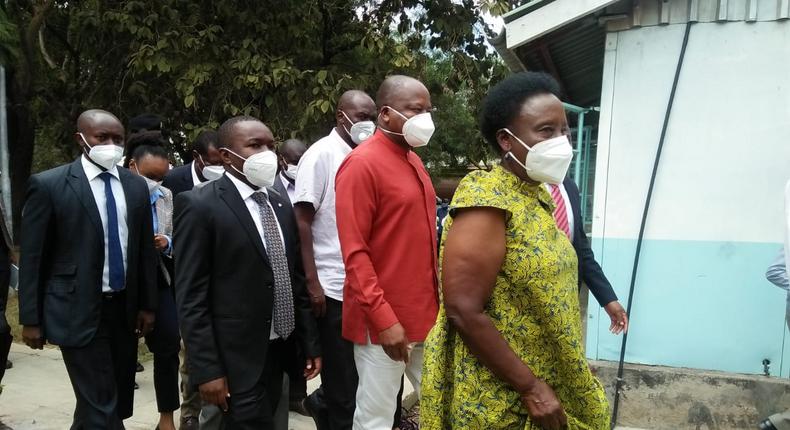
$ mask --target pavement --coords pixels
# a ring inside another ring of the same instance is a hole
[[[22,344],[12,344],[9,358],[15,366],[6,372],[3,382],[3,389],[0,395],[0,429],[4,429],[3,424],[12,430],[61,430],[70,428],[75,403],[74,395],[58,348],[46,348],[42,350],[32,350]],[[145,371],[137,374],[136,380],[141,388],[135,391],[134,416],[124,422],[126,430],[153,430],[158,422],[158,415],[155,400],[153,384],[153,366],[151,362],[144,363]],[[289,430],[314,430],[315,426],[311,419],[291,412],[289,422]],[[320,385],[320,377],[308,382],[307,392],[311,392]],[[641,430],[622,427],[618,430]],[[412,389],[408,385],[405,390],[408,394]]]

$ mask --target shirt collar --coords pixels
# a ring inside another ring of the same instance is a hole
[[[236,188],[241,196],[242,200],[246,200],[254,193],[259,191],[264,193],[268,198],[268,194],[265,188],[254,189],[247,184],[237,178],[233,175],[226,172],[225,176],[229,178]]]
[[[351,146],[341,137],[336,128],[333,128],[330,133],[329,136],[332,141],[335,145],[338,150],[344,154],[342,155],[348,155],[352,150]]]
[[[286,189],[290,189],[295,188],[295,184],[294,184],[281,172],[279,175],[282,183]]]
[[[88,181],[91,181],[97,177],[104,172],[97,166],[87,159],[86,155],[81,155],[81,162],[83,169]],[[117,166],[113,165],[111,169],[107,170],[108,174],[109,173],[117,179],[120,180],[119,174]]]
[[[162,192],[160,188],[156,188],[150,195],[150,203],[152,204],[156,203],[157,200],[164,197],[164,193]]]
[[[197,185],[201,183],[203,183],[202,182],[197,175],[196,170],[196,164],[194,160],[193,160],[190,165],[190,170],[193,183],[193,185]]]
[[[386,148],[391,152],[400,156],[407,156],[411,149],[403,147],[397,143],[390,137],[388,133],[384,132],[377,128],[376,132],[374,134],[371,138],[379,136],[378,140],[381,141],[382,146]]]

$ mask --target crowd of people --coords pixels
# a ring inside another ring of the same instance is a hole
[[[159,117],[148,115],[129,122],[130,136],[114,114],[91,108],[78,117],[74,138],[82,153],[74,162],[31,176],[23,210],[20,237],[19,317],[25,344],[38,350],[47,343],[59,346],[76,398],[72,429],[123,429],[123,420],[132,416],[138,339],[143,337],[152,354],[160,430],[176,429],[174,412],[181,408],[179,429],[287,429],[289,409],[312,416],[318,429],[393,429],[401,426],[400,405],[405,376],[419,397],[419,427],[426,429],[609,429],[609,410],[603,387],[587,365],[583,349],[578,290],[583,281],[610,317],[614,334],[628,330],[628,318],[591,251],[581,219],[578,188],[566,175],[573,155],[568,124],[557,83],[549,75],[527,72],[512,75],[493,87],[482,105],[480,131],[500,162],[490,171],[473,170],[462,180],[450,204],[438,208],[447,217],[437,223],[437,199],[430,176],[414,149],[428,144],[435,131],[430,93],[418,79],[399,75],[386,77],[373,98],[362,90],[348,90],[338,99],[334,125],[326,136],[308,146],[295,138],[278,144],[264,121],[248,116],[231,117],[216,130],[204,130],[193,143],[192,162],[172,169]],[[321,388],[306,394],[306,381],[321,375]],[[5,250],[12,245],[3,229]]]

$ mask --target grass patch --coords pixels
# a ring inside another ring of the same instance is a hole
[[[9,294],[6,312],[6,317],[11,328],[11,333],[14,338],[14,342],[23,344],[22,337],[22,327],[19,323],[19,313],[18,298],[15,291],[11,290]],[[140,342],[138,349],[138,361],[142,363],[153,359],[153,355],[148,349],[144,342]],[[55,346],[47,344],[45,347],[55,348]]]

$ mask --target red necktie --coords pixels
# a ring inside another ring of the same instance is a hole
[[[551,191],[551,195],[555,203],[556,207],[553,214],[558,228],[563,231],[570,240],[570,231],[565,201],[558,185],[548,184]]]

